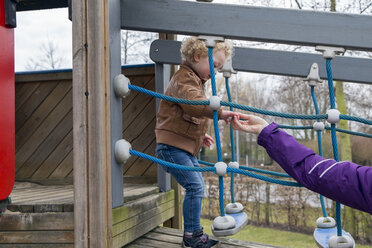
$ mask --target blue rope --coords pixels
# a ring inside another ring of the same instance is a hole
[[[201,164],[209,166],[214,166],[214,164],[212,163],[200,160],[198,160],[198,163]]]
[[[290,178],[292,177],[285,173],[276,172],[274,171],[264,170],[262,169],[245,166],[239,166],[239,169],[250,171],[258,172],[259,173],[271,175],[281,177],[286,177]],[[209,166],[214,166],[214,164],[212,163],[200,160],[198,160],[199,164],[201,164]]]
[[[237,161],[235,159],[235,149],[234,134],[233,129],[230,122],[229,128],[230,134],[231,153],[231,161],[233,162]],[[231,195],[231,202],[234,203],[235,203],[234,183],[234,173],[231,173],[230,187]],[[229,84],[229,78],[227,77],[225,77],[225,85],[228,98],[228,101],[231,102],[233,102],[232,101]],[[233,109],[230,105],[230,111],[233,111]]]
[[[304,129],[302,130],[309,129],[313,129],[313,126],[297,126],[283,125],[279,125],[279,128],[286,129]]]
[[[224,106],[230,106],[234,108],[235,108],[265,115],[276,116],[284,118],[299,119],[328,119],[328,114],[316,115],[294,114],[284,113],[264,110],[257,108],[243,105],[235,103],[231,103],[223,101],[221,101],[221,105]]]
[[[234,133],[231,124],[230,125],[230,133],[231,151],[231,158],[234,163],[236,161],[235,154],[235,150]],[[232,102],[232,99],[229,84],[229,78],[227,77],[225,77],[225,81],[226,89],[229,103],[230,102]],[[232,106],[229,107],[230,111],[232,111],[234,110]]]
[[[328,81],[329,93],[331,109],[335,109],[335,101],[334,88],[332,74],[331,63],[331,59],[326,59],[326,66]],[[334,157],[334,158],[337,162],[339,161],[339,157],[337,144],[337,140],[335,124],[331,124],[331,134]],[[337,234],[338,236],[342,236],[341,212],[341,207],[339,202],[336,202],[336,210],[337,230]]]
[[[258,108],[252,107],[230,102],[221,101],[221,106],[228,106],[231,108],[235,108],[251,112],[272,116],[277,116],[282,118],[299,119],[327,119],[329,115],[325,114],[313,115],[298,114],[284,113],[272,111],[264,110]],[[209,105],[209,100],[194,100],[182,99],[168,96],[149,90],[140,87],[135,85],[129,84],[129,89],[168,101],[182,104],[197,105]],[[364,119],[364,118],[346,115],[340,115],[340,119],[349,120],[358,122],[370,125],[372,125],[372,120]]]
[[[345,133],[354,135],[359,136],[367,137],[368,138],[372,138],[372,134],[368,134],[359,132],[352,131],[338,128],[336,128],[336,131]],[[325,129],[330,130],[331,130],[331,127],[325,127]]]
[[[193,105],[209,105],[209,100],[203,100],[205,101],[199,100],[192,100],[177,98],[168,96],[154,92],[153,91],[142,88],[135,85],[129,84],[129,89],[132,90],[142,93],[158,98],[168,101],[177,103]]]
[[[219,200],[220,210],[220,214],[221,216],[225,216],[224,202],[223,193],[222,194],[220,193]],[[219,177],[219,192],[225,192],[224,191],[224,189],[223,176],[219,176],[218,179]]]
[[[277,184],[281,185],[299,187],[303,187],[302,185],[297,182],[281,180],[254,173],[240,169],[228,167],[227,170],[227,172],[231,172],[238,173],[244,175],[261,180]]]
[[[320,130],[317,130],[318,151],[318,152],[320,156],[323,156],[322,145],[322,134]],[[315,93],[314,86],[311,86],[311,94],[314,105],[315,110],[316,114],[319,114],[319,109]],[[327,217],[326,207],[325,204],[323,195],[320,194],[320,198],[321,206],[323,217]],[[320,120],[318,119],[317,121],[319,122]]]
[[[136,156],[140,157],[158,164],[163,165],[167,167],[172,168],[189,171],[212,172],[216,173],[216,171],[215,167],[190,167],[172,163],[162,160],[141,152],[130,149],[130,154]],[[251,172],[239,169],[227,167],[227,173],[237,173],[261,180],[277,184],[282,185],[288,186],[303,187],[303,186],[296,182],[277,179],[265,176]]]
[[[170,168],[178,169],[188,171],[211,172],[212,172],[216,173],[216,169],[213,167],[193,167],[185,166],[173,163],[168,162],[149,155],[141,152],[130,149],[130,154],[135,156],[140,157],[158,164],[163,165]]]
[[[272,171],[260,169],[246,166],[239,166],[240,169],[245,170],[257,172],[259,173],[271,175],[281,177],[285,177],[290,178],[292,177],[285,173],[283,173]]]
[[[218,114],[217,110],[213,110],[213,119],[215,136],[216,142],[218,161],[221,162],[222,160],[222,154],[221,147],[219,130],[218,121]],[[213,48],[209,46],[208,51],[209,63],[211,80],[212,88],[212,92],[213,96],[217,96],[216,82],[215,77],[214,63],[213,56]],[[224,205],[224,188],[223,181],[222,177],[219,177],[219,194],[220,212],[221,216],[225,216]]]
[[[353,135],[365,137],[370,138],[372,138],[372,134],[363,133],[359,132],[352,131],[338,128],[336,128],[336,131],[345,133]],[[302,130],[309,129],[313,129],[313,126],[299,126],[283,125],[279,125],[279,128],[286,129],[304,129]],[[331,127],[327,127],[326,125],[325,129],[327,130],[331,130]],[[319,132],[321,133],[321,131],[316,131]],[[323,156],[322,154],[321,156]]]
[[[320,115],[316,100],[314,91],[312,86],[312,93],[314,104],[316,111],[316,115],[292,114],[263,110],[231,102],[231,97],[228,86],[228,82],[226,82],[229,100],[229,102],[220,101],[222,106],[229,106],[231,110],[234,108],[271,116],[276,116],[284,118],[303,119],[315,119],[318,121],[321,119],[327,119],[328,115]],[[181,99],[163,95],[134,85],[129,85],[129,89],[136,91],[169,101],[182,104],[199,105],[209,105],[209,101],[200,101]],[[142,153],[131,150],[130,153],[149,160],[169,167],[192,171],[211,171],[215,172],[215,168],[201,167],[195,167],[193,168],[179,165],[160,160]],[[234,172],[270,182],[276,183],[284,185],[302,187],[298,183],[280,180],[233,168],[227,168],[227,171],[232,173],[232,199],[234,202],[233,195],[233,174]],[[372,135],[340,129],[336,128],[335,124],[331,124],[331,134],[335,160],[339,161],[337,142],[336,131],[367,137],[372,137]],[[329,92],[331,109],[335,109],[335,100],[331,64],[331,59],[326,59],[326,67],[328,79]],[[218,161],[222,161],[222,155],[218,123],[218,115],[216,109],[213,112],[214,127],[217,149]],[[209,63],[211,75],[213,96],[217,96],[217,92],[215,79],[213,59],[213,48],[208,48]],[[337,230],[338,236],[342,236],[341,213],[341,208],[340,203],[336,202],[336,208]],[[345,115],[340,115],[340,119],[355,121],[367,124],[372,126],[372,121],[363,118]],[[219,176],[220,186],[220,212],[223,217],[225,214],[223,204],[223,178]],[[318,139],[319,152],[322,157],[321,136],[321,131],[317,131]],[[296,127],[281,125],[280,128],[303,129],[310,129],[310,126]],[[323,196],[320,195],[321,199],[323,215],[327,215],[324,207],[323,209],[324,201]],[[232,151],[232,160],[235,161],[235,148]],[[265,173],[273,175],[275,172],[264,171],[260,173]],[[233,134],[230,126],[230,132],[231,140],[233,140]],[[250,170],[258,170],[260,169],[250,168]],[[234,148],[234,143],[233,141],[231,147]],[[240,168],[245,169],[250,167],[245,168],[240,165]]]
[[[358,122],[370,125],[372,125],[372,120],[370,120],[358,117],[353,116],[345,115],[340,114],[340,119],[349,120]]]

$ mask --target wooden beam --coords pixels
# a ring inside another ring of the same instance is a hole
[[[45,9],[62,8],[68,7],[68,1],[66,0],[19,0],[17,6],[17,12],[22,11],[41,10]]]
[[[75,247],[112,247],[112,229],[111,184],[110,101],[110,71],[108,9],[109,1],[99,0],[91,1],[85,0],[83,1],[72,1],[73,13],[72,12],[73,26],[73,133],[74,176],[75,216],[74,220],[75,226]]]
[[[265,42],[311,46],[320,45],[342,47],[349,49],[372,51],[372,16],[368,15],[345,14],[320,11],[309,11],[290,9],[247,6],[226,4],[202,3],[194,1],[155,0],[121,0],[121,6],[122,10],[121,21],[123,29],[156,32],[173,33],[187,35],[201,35],[222,36],[226,38]]]

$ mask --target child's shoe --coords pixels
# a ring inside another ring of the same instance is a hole
[[[185,234],[183,237],[183,244],[182,244],[184,248],[186,247],[195,248],[209,248],[213,247],[216,248],[220,247],[220,242],[209,238],[208,234],[203,233],[203,229],[201,229],[194,232],[191,237],[187,237]]]

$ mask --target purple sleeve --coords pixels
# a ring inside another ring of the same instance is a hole
[[[264,128],[258,137],[258,144],[264,147],[270,156],[291,176],[302,185],[311,190],[319,193],[331,199],[353,208],[361,210],[372,214],[372,167],[362,166],[351,162],[345,161],[337,162],[332,159],[326,159],[318,155],[313,151],[297,142],[294,137],[279,129],[277,124],[273,123]]]

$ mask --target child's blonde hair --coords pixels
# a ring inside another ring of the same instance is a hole
[[[199,52],[201,56],[208,56],[208,49],[206,46],[204,41],[198,39],[198,37],[192,36],[194,37],[189,37],[184,39],[181,46],[181,50],[182,61],[186,61],[190,63],[195,63],[194,56],[197,52]],[[226,41],[221,42],[217,42],[216,46],[214,48],[214,52],[217,51],[223,51],[225,54],[226,58],[232,55],[232,51],[233,49],[232,45],[230,41],[224,40]]]

